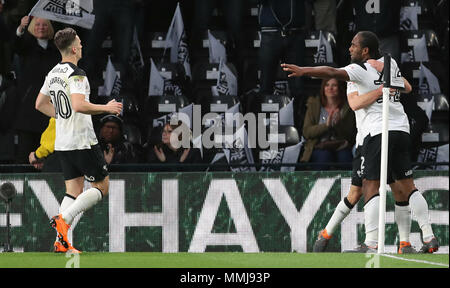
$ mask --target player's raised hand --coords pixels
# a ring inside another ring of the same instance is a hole
[[[286,64],[285,63],[281,64],[281,68],[282,67],[284,71],[289,72],[288,77],[298,77],[303,76],[303,73],[302,68],[296,65],[292,64]]]
[[[120,102],[118,102],[114,99],[110,101],[106,104],[106,108],[107,107],[109,113],[112,114],[119,115],[121,113],[123,106],[124,105]]]

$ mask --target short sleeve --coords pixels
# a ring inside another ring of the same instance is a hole
[[[87,81],[87,77],[83,75],[75,75],[70,77],[69,78],[68,83],[71,95],[72,94],[81,94],[85,95],[88,94],[87,88],[88,86]]]
[[[343,68],[347,73],[349,77],[350,81],[358,83],[363,81],[364,76],[365,78],[366,70],[361,67],[360,65],[353,63],[349,65],[348,65]]]
[[[347,94],[353,93],[354,92],[358,92],[358,89],[356,83],[352,82],[353,81],[348,81],[347,84]]]

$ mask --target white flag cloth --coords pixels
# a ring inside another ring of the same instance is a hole
[[[160,96],[164,94],[164,79],[161,75],[156,66],[152,58],[151,61],[151,68],[150,72],[149,83],[148,96]]]
[[[298,143],[298,144],[291,146],[285,148],[282,160],[282,163],[297,163],[298,158],[303,144],[303,142]],[[295,171],[295,166],[282,166],[280,170],[282,172]]]
[[[421,62],[419,72],[419,94],[440,94],[441,92],[439,82],[436,76],[426,67]]]
[[[330,44],[326,39],[322,31],[320,31],[319,36],[319,44],[317,48],[317,52],[314,56],[314,62],[317,63],[333,63],[333,58],[332,49]]]
[[[220,63],[221,59],[225,64],[227,61],[226,50],[224,45],[217,39],[216,39],[212,33],[208,30],[209,50],[209,62],[212,63]]]
[[[218,94],[227,95],[237,96],[238,94],[237,79],[236,77],[223,60],[221,60],[219,66],[219,76],[217,80],[217,90]]]
[[[279,110],[279,121],[280,125],[285,125],[294,126],[294,119],[293,104],[293,100],[291,100],[289,104]]]
[[[108,61],[106,67],[104,79],[104,85],[99,87],[98,88],[98,95],[102,96],[106,96],[117,95],[120,93],[121,83],[120,78],[111,61],[110,57],[108,57]]]
[[[424,34],[415,44],[413,48],[414,54],[414,58],[415,62],[428,62],[429,60],[426,42],[426,38]]]
[[[419,29],[418,24],[418,14],[421,14],[421,7],[415,6],[405,6],[400,8],[400,30],[417,30]]]
[[[192,78],[191,73],[189,55],[187,42],[187,38],[184,27],[184,24],[179,3],[178,3],[173,17],[166,36],[165,49],[170,48],[170,59],[171,63],[179,63],[183,64],[187,76]]]
[[[92,0],[39,0],[31,10],[28,16],[33,16],[50,20],[64,23],[82,27],[82,28],[91,29],[94,24],[95,20],[95,15],[91,14],[92,8],[93,7]]]

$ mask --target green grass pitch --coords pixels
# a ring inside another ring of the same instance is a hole
[[[78,258],[64,254],[37,252],[27,252],[23,253],[0,253],[0,268],[63,268],[67,267],[92,268],[362,268],[369,267],[392,268],[449,268],[449,254],[392,255],[387,256],[372,254],[320,253],[250,253],[230,252],[224,253],[218,252],[196,253],[164,253],[150,252],[104,253],[87,252],[80,254]]]

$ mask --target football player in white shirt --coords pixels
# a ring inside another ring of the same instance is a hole
[[[122,110],[122,104],[113,100],[104,105],[89,103],[90,86],[85,73],[77,65],[82,56],[82,47],[80,39],[73,28],[67,28],[57,32],[54,38],[55,44],[61,53],[62,59],[48,74],[36,100],[36,109],[49,116],[55,118],[56,128],[55,151],[60,159],[66,186],[66,194],[62,201],[58,215],[52,217],[50,223],[57,233],[57,240],[54,245],[56,252],[67,252],[78,253],[79,251],[73,247],[69,241],[67,234],[73,220],[76,216],[92,207],[107,195],[109,187],[109,178],[106,164],[95,134],[92,123],[91,115],[104,113],[115,114],[120,114]],[[92,187],[83,192],[84,179],[90,182]]]
[[[374,33],[367,31],[361,31],[355,35],[349,48],[352,64],[342,68],[335,68],[326,66],[312,67],[300,67],[289,64],[282,64],[283,70],[289,72],[288,77],[294,77],[307,76],[319,78],[335,78],[348,82],[348,89],[347,94],[350,107],[355,111],[357,117],[358,134],[364,138],[364,142],[361,148],[361,164],[363,180],[362,190],[365,200],[365,207],[364,205],[366,237],[365,242],[353,251],[358,252],[376,252],[378,241],[378,213],[379,199],[378,195],[380,166],[381,134],[382,104],[378,99],[382,96],[381,75],[376,68],[381,71],[380,66],[376,59],[382,60],[379,51],[379,41]],[[389,131],[389,147],[388,182],[395,180],[395,185],[391,186],[396,203],[395,208],[395,219],[399,229],[399,234],[401,243],[400,247],[410,247],[409,234],[411,217],[409,207],[415,215],[422,232],[423,247],[419,251],[425,253],[431,253],[437,251],[439,246],[430,224],[428,206],[422,195],[414,185],[408,148],[410,144],[408,120],[398,99],[399,91],[394,91],[391,95],[394,101],[390,100]],[[349,212],[351,208],[343,206],[345,211],[340,212],[341,216],[335,217],[334,226],[341,222]],[[318,240],[325,238],[322,242],[326,243],[331,236],[321,233]],[[407,94],[411,91],[411,85],[404,79]],[[358,188],[352,187],[350,191],[354,189],[352,195],[358,197]],[[393,59],[391,65],[397,65]]]

